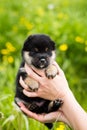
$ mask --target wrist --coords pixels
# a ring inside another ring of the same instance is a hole
[[[87,124],[83,123],[86,122],[87,122],[87,115],[85,111],[84,111],[76,100],[72,92],[70,91],[64,98],[64,104],[62,105],[61,110],[62,110],[64,114],[67,118],[70,123],[71,127],[75,130],[78,130],[87,129]]]
[[[64,102],[68,100],[67,99],[71,98],[69,97],[74,97],[70,89],[68,88],[69,87],[65,88],[65,90],[61,90],[61,92],[59,92],[59,89],[55,95],[55,99],[59,99],[58,98],[63,100]]]

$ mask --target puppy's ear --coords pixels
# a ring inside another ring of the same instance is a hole
[[[33,37],[33,35],[31,35],[25,40],[24,45],[22,51],[29,51],[31,41]]]
[[[55,50],[55,42],[51,40],[51,49],[54,50]]]
[[[28,36],[29,37],[25,40],[31,40],[33,37],[33,35],[32,35]]]

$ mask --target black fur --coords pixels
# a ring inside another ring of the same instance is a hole
[[[21,75],[24,81],[25,80],[27,76],[28,77],[27,73],[26,73],[24,68],[25,62],[30,66],[33,66],[39,69],[43,69],[48,67],[51,64],[52,60],[53,53],[51,53],[55,51],[55,45],[54,41],[52,41],[49,37],[49,36],[42,34],[35,34],[37,35],[32,35],[28,37],[24,43],[24,45],[22,51],[22,61],[19,69],[18,72],[16,80],[16,87],[15,102],[17,103],[18,101],[22,101],[28,109],[32,111],[32,112],[39,113],[48,113],[52,111],[58,110],[58,108],[62,105],[62,101],[61,100],[57,100],[57,102],[54,101],[51,110],[48,109],[48,107],[51,101],[40,98],[39,97],[33,98],[28,97],[24,95],[22,91],[23,91],[23,89],[20,84],[19,81]],[[51,123],[47,123],[45,124],[48,128],[52,128],[52,124]]]

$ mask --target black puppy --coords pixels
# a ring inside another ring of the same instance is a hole
[[[20,101],[22,101],[27,108],[31,111],[37,113],[48,113],[53,111],[58,110],[58,109],[62,104],[63,103],[62,100],[59,100],[51,101],[40,98],[39,97],[33,98],[28,97],[23,94],[23,89],[19,83],[20,75],[29,88],[29,91],[38,91],[39,86],[38,82],[37,82],[33,79],[28,76],[26,72],[24,67],[25,63],[29,65],[32,69],[34,67],[38,69],[44,69],[44,71],[46,75],[47,78],[54,78],[58,72],[57,68],[53,65],[52,64],[55,59],[55,44],[49,37],[49,36],[42,34],[36,34],[34,35],[30,35],[26,40],[23,47],[22,52],[22,61],[17,75],[16,84],[16,90],[15,101],[16,103]],[[47,123],[45,124],[48,128],[52,128],[52,124],[51,123]]]

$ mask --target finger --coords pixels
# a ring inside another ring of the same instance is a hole
[[[21,102],[17,102],[18,106],[21,107],[25,107],[23,103],[24,102],[19,101]]]
[[[60,121],[64,122],[70,126],[70,124],[66,117],[65,117],[61,111],[52,112],[47,114],[37,114],[30,111],[25,107],[22,106],[21,109],[27,116],[36,120],[43,123],[52,123],[56,121]]]
[[[36,73],[26,64],[25,65],[25,69],[29,76],[39,82],[41,80],[41,76]]]
[[[25,107],[21,107],[21,109],[27,116],[36,120],[40,122],[45,123],[50,122],[46,120],[45,119],[45,114],[37,114],[30,111]]]
[[[40,116],[37,114],[30,111],[25,107],[21,107],[21,109],[28,117],[32,118],[41,122],[43,122],[43,116],[41,114]]]
[[[24,89],[23,91],[24,95],[26,95],[28,97],[38,97],[38,96],[37,92],[30,92]]]
[[[58,63],[54,61],[53,64],[54,65],[56,66],[58,70],[61,70],[60,66],[57,64]]]
[[[28,90],[28,87],[24,82],[22,78],[23,77],[20,77],[19,82],[24,89]]]
[[[32,67],[32,70],[36,73],[41,77],[44,77],[45,75],[44,70],[39,69]]]
[[[21,109],[27,116],[34,119],[39,121],[43,123],[51,123],[57,121],[62,121],[69,125],[69,122],[68,121],[61,111],[52,112],[47,114],[37,114],[30,111],[25,107],[22,106]]]
[[[48,114],[47,113],[44,117],[44,122],[47,123],[51,123],[57,121],[60,117],[61,113],[57,111],[56,112],[52,112]]]
[[[64,72],[63,71],[57,63],[57,62],[54,61],[53,65],[55,65],[57,67],[58,71],[58,72],[60,75],[64,75]]]
[[[70,126],[70,124],[66,117],[65,116],[62,112],[63,111],[55,111],[57,112],[52,112],[43,116],[45,117],[40,119],[42,119],[42,122],[46,123],[50,123],[60,121],[64,122]]]

